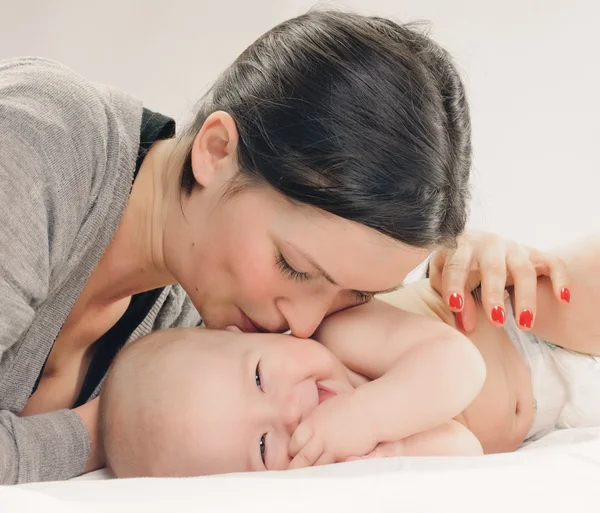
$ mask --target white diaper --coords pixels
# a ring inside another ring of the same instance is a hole
[[[505,303],[507,317],[505,330],[530,369],[533,389],[533,396],[536,403],[536,413],[532,427],[527,436],[528,441],[535,440],[556,429],[578,427],[600,427],[600,359],[595,357],[563,349],[546,342],[529,332],[520,330],[516,324],[510,299],[507,293]]]

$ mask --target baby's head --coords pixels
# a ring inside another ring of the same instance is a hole
[[[291,435],[301,420],[307,417],[328,394],[323,389],[339,393],[350,389],[343,366],[324,346],[310,339],[298,339],[287,335],[217,331],[202,329],[172,329],[156,332],[135,342],[123,350],[112,365],[101,393],[101,420],[107,464],[118,477],[153,476],[191,476],[261,470],[285,469],[289,463],[288,446]]]

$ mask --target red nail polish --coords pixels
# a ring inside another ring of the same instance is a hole
[[[570,296],[570,291],[568,288],[564,287],[561,290],[561,300],[562,300],[567,303],[570,303],[571,295]]]
[[[456,321],[461,331],[465,331],[464,325],[463,323],[462,312],[459,312],[455,314]]]
[[[533,323],[533,312],[528,309],[524,309],[520,315],[519,322],[520,326],[529,329],[532,327]]]
[[[498,305],[499,306],[495,306],[492,310],[491,316],[493,321],[499,324],[503,325],[505,321],[505,311],[503,307]]]
[[[458,310],[462,309],[463,305],[463,299],[460,293],[452,293],[449,298],[449,304],[450,308]]]

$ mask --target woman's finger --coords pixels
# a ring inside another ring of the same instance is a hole
[[[534,266],[538,276],[543,275],[549,276],[552,283],[552,289],[556,299],[565,303],[570,303],[571,297],[569,273],[567,266],[563,259],[558,257],[544,254],[536,250],[532,250],[530,254],[530,260]]]
[[[442,291],[442,281],[441,276],[446,257],[449,251],[445,249],[434,252],[431,257],[428,265],[426,277],[428,278],[433,289],[441,295]]]
[[[464,295],[468,277],[472,262],[472,246],[468,244],[460,244],[455,250],[443,252],[438,258],[432,258],[432,262],[433,266],[430,266],[430,282],[432,287],[440,294],[444,301],[453,312],[460,312],[464,306]]]
[[[508,272],[511,276],[514,288],[515,316],[515,321],[520,328],[526,330],[530,330],[533,326],[536,314],[537,296],[537,274],[535,268],[530,260],[528,251],[524,248],[520,247],[516,247],[507,255],[506,264]]]
[[[489,321],[495,326],[503,326],[506,319],[506,313],[504,307],[504,294],[506,283],[507,274],[506,269],[506,245],[500,241],[491,241],[482,252],[479,263],[481,282],[481,298],[484,311]]]
[[[467,334],[471,332],[475,327],[477,321],[478,311],[477,304],[473,296],[473,293],[469,292],[470,288],[469,286],[465,291],[464,302],[464,306],[462,311],[455,314],[457,324],[460,330]]]

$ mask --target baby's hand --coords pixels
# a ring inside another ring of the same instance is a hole
[[[380,443],[370,452],[363,456],[350,456],[344,461],[348,462],[366,459],[387,458],[402,456],[405,456],[405,445],[404,440],[393,442],[386,442]]]
[[[377,444],[376,433],[367,416],[352,394],[342,394],[331,398],[322,403],[313,411],[311,415],[298,426],[292,436],[289,446],[289,455],[293,458],[288,468],[292,469],[341,462],[352,456],[362,456],[372,451]]]

